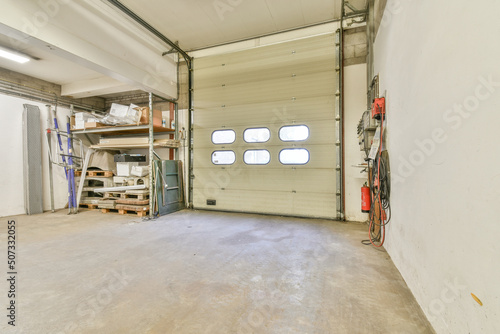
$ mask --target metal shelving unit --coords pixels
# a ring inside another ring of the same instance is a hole
[[[174,139],[178,141],[178,134],[175,129],[154,127],[153,124],[153,94],[149,93],[149,125],[127,126],[115,126],[95,128],[72,131],[72,134],[77,135],[98,134],[96,135],[126,135],[149,134],[149,144],[145,144],[140,147],[132,145],[129,146],[125,145],[116,148],[121,150],[143,148],[148,148],[149,164],[149,196],[150,202],[149,217],[153,217],[154,191],[153,187],[156,183],[154,172],[154,156],[159,157],[154,150],[155,147],[175,149],[177,157],[178,148],[158,145],[154,143],[154,139],[155,133],[174,134]],[[101,150],[110,149],[110,147],[98,147],[98,145],[93,145],[88,148],[85,158],[82,170],[82,176],[79,184],[77,198],[77,208],[79,208],[82,193],[84,188],[85,176],[91,156],[97,150]],[[178,107],[176,102],[163,99],[167,102],[174,103],[175,107],[174,122],[177,122],[178,113],[177,112]]]

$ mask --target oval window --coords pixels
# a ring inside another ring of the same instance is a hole
[[[306,140],[309,136],[309,129],[307,126],[303,125],[294,125],[292,126],[283,126],[279,131],[279,138],[283,141],[301,141]]]
[[[309,151],[306,149],[283,149],[279,154],[279,159],[281,163],[286,165],[291,164],[305,164],[309,162],[310,156]]]
[[[212,154],[212,163],[216,165],[230,165],[234,163],[236,159],[235,152],[233,151],[214,151]]]
[[[230,144],[234,142],[236,138],[236,134],[235,131],[231,130],[217,130],[212,133],[212,142],[215,144]]]
[[[244,154],[244,161],[246,164],[250,164],[263,165],[268,164],[270,161],[270,155],[269,151],[265,150],[246,150]]]
[[[244,138],[245,142],[250,143],[262,143],[267,142],[270,138],[271,134],[269,129],[267,128],[249,128],[251,129],[246,129],[244,132]]]

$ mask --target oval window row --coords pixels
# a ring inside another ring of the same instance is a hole
[[[284,149],[279,152],[279,162],[285,165],[301,165],[309,163],[310,155],[308,149],[298,148],[293,149]],[[248,150],[244,152],[243,159],[246,164],[251,165],[265,165],[269,163],[271,159],[270,151],[266,150]],[[212,163],[216,165],[231,165],[235,163],[236,159],[236,155],[234,151],[227,150],[223,151],[214,151],[212,154]]]
[[[279,137],[281,141],[301,141],[306,140],[309,136],[309,128],[305,125],[294,125],[292,126],[284,126],[279,129]],[[267,128],[249,128],[244,131],[243,136],[244,141],[248,143],[264,143],[270,140],[271,136],[271,131]],[[231,144],[235,142],[236,138],[236,131],[228,129],[230,130],[217,130],[212,133],[212,140],[213,144]]]

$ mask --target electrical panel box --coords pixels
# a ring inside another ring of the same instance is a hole
[[[372,105],[372,118],[379,120],[381,119],[382,115],[386,114],[385,113],[385,98],[383,97],[379,98],[375,98],[375,99]]]
[[[371,112],[372,111],[368,110],[364,112],[362,118],[363,126],[363,130],[375,130],[377,126],[377,120],[371,117]]]
[[[375,130],[366,130],[358,137],[359,141],[360,149],[361,151],[368,152],[370,149],[372,145],[375,133]]]
[[[368,153],[371,147],[375,132],[378,124],[377,120],[373,119],[371,116],[371,110],[368,110],[363,113],[362,117],[359,122],[358,127],[358,139],[361,151]]]

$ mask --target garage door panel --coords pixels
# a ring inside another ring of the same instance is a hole
[[[328,36],[319,36],[283,43],[279,43],[267,46],[259,47],[241,52],[235,52],[208,57],[198,58],[195,62],[196,70],[212,67],[216,67],[222,64],[250,64],[255,65],[254,62],[272,61],[277,62],[298,56],[307,58],[311,58],[316,53],[322,53],[333,54],[334,50],[331,45],[334,43],[334,34],[328,34]]]
[[[336,147],[335,94],[337,90],[334,53],[335,49],[334,36],[330,34],[229,54],[212,56],[195,60],[194,127],[193,203],[195,208],[330,218],[336,217]],[[306,140],[289,142],[281,141],[278,134],[281,126],[306,125],[309,129],[309,136]],[[285,149],[296,149],[305,148],[309,153],[309,161],[304,164],[283,165],[279,160],[280,152]],[[248,165],[243,161],[245,150],[262,149],[269,151],[270,161],[267,165]],[[246,143],[242,135],[247,128],[268,128],[272,134],[266,143]],[[231,165],[215,165],[212,161],[212,153],[219,150],[233,150],[236,161]],[[235,130],[236,138],[233,143],[218,145],[212,143],[212,133],[217,130]],[[215,206],[207,205],[208,198],[217,201]]]
[[[332,194],[332,189],[335,189],[335,172],[330,169],[308,169],[305,168],[301,169],[296,169],[295,172],[294,189],[299,193],[305,192],[310,193],[315,193]]]
[[[258,213],[319,218],[330,218],[335,216],[335,196],[332,194],[327,194],[305,193],[301,194],[281,192],[257,191],[239,191],[224,190],[212,195],[215,198],[203,197],[204,195],[196,196],[195,207],[201,209]],[[205,204],[207,199],[215,199],[217,205],[213,206]],[[288,210],[283,208],[291,208]]]
[[[333,95],[328,95],[310,98],[292,100],[290,99],[265,103],[253,103],[241,105],[227,105],[223,109],[220,106],[212,108],[196,108],[197,114],[194,126],[209,128],[225,126],[229,124],[233,126],[253,124],[262,119],[261,123],[272,124],[274,128],[279,128],[282,124],[295,122],[298,123],[307,121],[333,119],[334,115],[332,108],[335,98]],[[313,113],[306,112],[314,109]]]
[[[243,155],[246,150],[246,148],[227,147],[221,150],[230,150],[235,152],[236,158],[236,162],[231,165],[214,165],[211,160],[212,154],[217,149],[203,148],[197,149],[194,153],[194,168],[199,169],[205,168],[212,169],[212,168],[219,169],[223,168],[228,170],[237,169],[255,168],[257,167],[262,168],[266,167],[270,169],[275,168],[279,168],[283,170],[295,168],[296,169],[333,169],[336,167],[336,163],[334,153],[330,144],[320,144],[316,145],[310,145],[294,146],[290,145],[284,146],[274,146],[265,148],[270,152],[271,160],[267,165],[257,166],[246,165],[243,161]],[[308,150],[310,155],[310,159],[308,163],[303,165],[284,165],[279,162],[279,154],[282,149],[286,149],[288,148],[292,149],[297,148],[304,148]]]
[[[269,169],[262,166],[252,166],[252,169],[213,170],[213,169],[199,170],[195,176],[195,185],[202,186],[208,184],[212,187],[221,189],[222,188],[229,190],[251,190],[258,189],[264,191],[279,191],[292,192],[294,185],[288,181],[294,177],[294,170]],[[273,183],[268,181],[273,179]]]
[[[231,170],[211,169],[199,170],[195,176],[194,184],[198,187],[203,188],[234,190],[254,190],[256,189],[264,191],[307,192],[331,193],[331,189],[335,187],[335,180],[331,170],[327,169],[276,169],[258,168],[261,166],[253,166],[253,168]]]
[[[209,88],[197,90],[195,94],[197,108],[205,108],[222,107],[223,105],[248,104],[258,101],[265,102],[297,99],[335,94],[335,81],[329,73],[323,73],[314,75],[308,75],[292,78],[293,77],[282,78],[265,82],[252,82],[226,87]]]
[[[197,72],[198,83],[195,84],[195,89],[202,89],[218,87],[224,85],[227,87],[253,81],[264,81],[277,79],[294,75],[297,77],[323,72],[330,70],[334,70],[335,65],[332,61],[332,55],[324,54],[326,55],[316,56],[312,59],[304,59],[304,62],[298,62],[294,60],[282,62],[259,64],[258,66],[246,65],[235,66],[225,65],[223,71],[218,67],[204,69]]]
[[[198,148],[210,148],[217,149],[235,147],[240,147],[244,146],[243,149],[256,149],[260,148],[265,149],[271,146],[290,146],[294,145],[301,148],[305,145],[315,145],[334,142],[335,138],[335,121],[331,119],[327,120],[302,122],[290,122],[284,124],[289,126],[294,125],[306,125],[309,129],[309,138],[303,141],[293,142],[285,142],[279,139],[279,131],[283,124],[255,123],[250,123],[245,126],[238,126],[219,128],[207,128],[195,127],[198,135],[194,139]],[[266,128],[270,130],[271,138],[266,143],[245,143],[243,136],[246,129],[252,128]],[[233,130],[236,134],[236,138],[235,142],[231,144],[217,145],[212,143],[212,133],[218,130]]]
[[[313,192],[315,193],[298,193],[294,194],[293,199],[292,213],[293,215],[310,217],[327,218],[335,217],[336,213],[335,204],[336,206],[336,195],[331,193],[330,194]]]
[[[293,200],[293,194],[289,192],[249,191],[241,191],[222,190],[208,195],[215,198],[206,197],[205,194],[199,194],[195,196],[194,205],[197,208],[230,211],[238,211],[256,213],[279,214],[289,214],[291,211],[284,209],[292,207]],[[216,206],[210,206],[206,204],[206,199],[216,199]]]
[[[225,108],[232,105],[252,104],[256,101],[267,102],[273,102],[290,100],[291,101],[312,97],[333,96],[335,93],[335,88],[332,81],[323,80],[321,85],[315,86],[314,78],[301,78],[296,80],[284,79],[273,82],[272,89],[261,86],[251,83],[227,88],[218,88],[213,90],[199,91],[196,92],[196,107],[204,109],[211,108]]]

